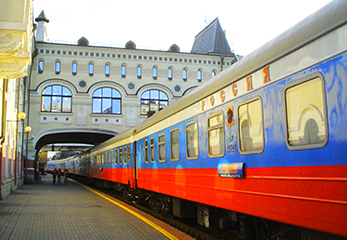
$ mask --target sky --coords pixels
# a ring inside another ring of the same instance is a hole
[[[47,28],[49,42],[75,44],[82,37],[87,38],[90,46],[104,46],[124,48],[126,43],[130,40],[134,42],[137,49],[168,50],[171,45],[175,44],[179,46],[181,52],[190,52],[196,35],[218,16],[222,28],[225,32],[227,40],[232,51],[239,55],[247,55],[330,2],[332,0],[292,0],[288,1],[278,0],[177,0],[173,1],[155,0],[58,0],[33,0],[33,14],[36,19],[43,9],[49,21]]]

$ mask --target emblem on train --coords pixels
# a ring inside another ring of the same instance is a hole
[[[244,164],[243,162],[241,163],[223,163],[218,166],[218,173],[220,177],[240,178],[245,178],[244,169]]]

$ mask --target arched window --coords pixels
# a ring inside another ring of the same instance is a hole
[[[216,70],[212,70],[211,73],[211,77],[212,79],[215,75],[216,77]]]
[[[173,70],[170,66],[167,71],[168,79],[171,80],[173,79]]]
[[[48,112],[71,112],[72,99],[72,95],[70,90],[67,88],[63,86],[59,85],[52,85],[47,87],[42,91],[41,98],[41,111]]]
[[[60,74],[61,70],[61,62],[60,61],[56,61],[55,64],[55,72],[57,75]]]
[[[155,81],[157,78],[157,74],[158,70],[156,66],[155,65],[152,69],[152,76]]]
[[[94,74],[94,64],[93,63],[89,63],[88,70],[90,76],[93,76]]]
[[[121,114],[121,96],[119,92],[115,89],[111,88],[104,87],[106,88],[100,88],[94,91],[93,95],[92,96],[92,113],[103,114]]]
[[[124,79],[126,76],[126,65],[123,64],[121,67],[121,75]]]
[[[106,63],[108,64],[105,64],[105,76],[108,77],[110,76],[110,64]]]
[[[141,96],[141,115],[145,115],[150,111],[155,112],[153,113],[157,112],[163,108],[167,107],[168,105],[168,99],[167,95],[163,92],[159,90],[147,90],[149,91],[145,91]]]
[[[41,74],[43,73],[44,69],[44,64],[43,60],[39,60],[38,65],[38,73]]]
[[[197,81],[200,82],[202,81],[202,70],[200,69],[198,70],[197,71]]]
[[[140,79],[142,78],[142,68],[139,64],[139,66],[137,66],[137,78]]]
[[[77,75],[77,64],[78,63],[74,62],[72,64],[72,73],[74,76]]]
[[[187,69],[183,69],[182,72],[182,79],[185,81],[187,81]]]

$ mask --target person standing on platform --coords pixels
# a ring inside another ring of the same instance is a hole
[[[55,184],[56,178],[58,172],[56,168],[53,170],[53,184]]]
[[[68,184],[68,170],[66,169],[64,169],[64,184]]]
[[[58,170],[58,184],[61,184],[61,177],[62,173],[60,167]]]

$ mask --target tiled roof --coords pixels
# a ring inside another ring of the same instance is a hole
[[[218,18],[217,18],[213,21],[198,34],[195,38],[191,52],[191,53],[206,54],[212,54],[230,56],[234,56],[234,55],[231,51],[229,45],[227,41],[224,33],[219,22]]]

